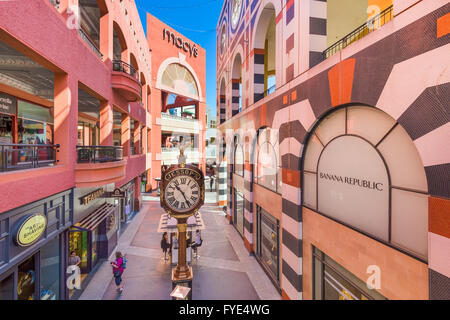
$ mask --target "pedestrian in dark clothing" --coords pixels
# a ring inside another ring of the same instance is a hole
[[[214,190],[213,189],[214,180],[214,176],[212,174],[210,177],[210,191]]]
[[[169,233],[165,232],[164,233],[161,240],[161,248],[164,254],[164,260],[166,261],[168,260],[167,253],[168,251],[170,255],[171,247],[171,245],[168,238],[168,234]]]

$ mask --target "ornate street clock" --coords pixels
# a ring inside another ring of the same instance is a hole
[[[162,190],[160,198],[161,204],[168,214],[178,219],[182,218],[186,218],[195,214],[204,203],[204,196],[205,192],[203,172],[195,166],[189,165],[184,165],[183,163],[179,165],[173,165],[163,173],[162,184]]]

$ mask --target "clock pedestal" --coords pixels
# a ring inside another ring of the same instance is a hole
[[[178,262],[177,266],[172,269],[172,290],[178,285],[186,287],[191,288],[191,290],[187,298],[188,300],[192,300],[192,285],[193,275],[192,268],[187,265],[186,260],[186,244],[187,218],[179,218],[177,226],[178,228]]]

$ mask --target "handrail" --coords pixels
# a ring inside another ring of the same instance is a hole
[[[120,161],[123,160],[123,147],[119,146],[76,146],[77,152],[77,163],[100,163]]]
[[[362,38],[371,32],[377,29],[392,19],[393,6],[391,5],[369,20],[333,44],[323,51],[322,55],[324,60],[346,47],[353,42]]]
[[[60,145],[32,144],[8,144],[0,143],[0,172],[23,170],[32,168],[36,168],[48,166],[52,166],[57,162],[56,157],[56,153],[59,152]]]
[[[119,60],[114,60],[112,61],[113,65],[113,71],[116,71],[125,73],[131,76],[137,80],[141,85],[142,87],[142,84],[140,80],[139,75],[136,69],[131,65],[123,61]]]
[[[166,113],[161,113],[161,116],[164,118],[168,118],[176,120],[181,120],[181,121],[185,120],[194,122],[198,122],[199,121],[198,119],[194,119],[178,116],[171,115]]]
[[[97,46],[87,33],[88,32],[85,32],[81,26],[80,27],[78,30],[81,37],[89,46],[96,55],[101,59],[103,58],[103,54],[100,51]]]

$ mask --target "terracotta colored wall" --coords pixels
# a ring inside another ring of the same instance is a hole
[[[318,248],[360,279],[365,282],[369,276],[366,272],[368,265],[378,265],[381,270],[381,288],[378,292],[389,299],[428,299],[428,266],[424,263],[348,228],[310,210],[303,207],[303,299],[312,299],[312,245]]]
[[[8,199],[8,201],[0,201],[0,213],[51,195],[75,186],[74,172],[76,157],[78,106],[78,89],[80,85],[98,99],[106,101],[125,112],[128,112],[128,103],[111,88],[112,25],[114,20],[122,30],[128,46],[128,54],[133,53],[137,58],[139,69],[147,79],[151,79],[150,74],[151,68],[146,39],[134,2],[124,0],[124,8],[121,8],[119,2],[98,1],[109,12],[102,19],[100,47],[104,56],[103,61],[98,58],[80,37],[77,30],[67,28],[67,15],[61,14],[47,1],[27,1],[25,9],[22,1],[0,1],[0,37],[3,42],[31,58],[55,73],[55,142],[61,145],[58,155],[59,165],[53,168],[36,169],[0,174],[0,188],[1,200]],[[128,161],[126,180],[145,171],[145,161],[133,161]],[[130,103],[131,117],[145,124],[146,120],[145,109],[137,103]],[[67,7],[68,0],[62,0],[61,5],[62,10]],[[130,30],[130,20],[136,33],[136,40]],[[19,97],[27,98],[27,94],[16,92]],[[124,9],[128,11],[128,20],[125,16]],[[44,179],[53,183],[42,183]]]

